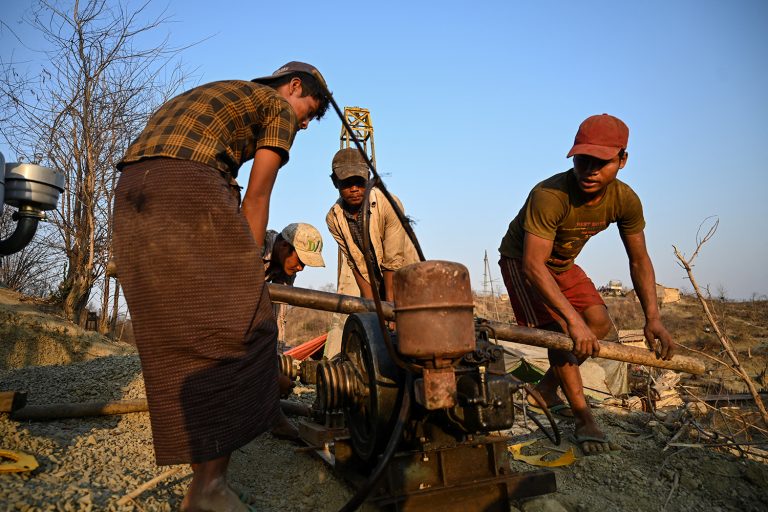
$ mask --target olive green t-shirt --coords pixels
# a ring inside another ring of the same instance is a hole
[[[645,226],[641,202],[636,193],[626,184],[617,179],[606,188],[606,193],[598,204],[590,206],[584,204],[579,197],[579,190],[572,169],[548,178],[534,187],[521,210],[510,224],[507,233],[503,238],[499,250],[502,255],[511,258],[522,258],[525,231],[553,242],[553,249],[546,266],[557,272],[568,270],[586,243],[591,237],[604,230],[612,223],[617,223],[620,234],[627,235],[641,232]]]

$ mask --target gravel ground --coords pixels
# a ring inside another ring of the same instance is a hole
[[[580,512],[606,510],[657,511],[768,511],[768,465],[708,449],[689,447],[666,447],[675,432],[646,414],[605,407],[596,411],[600,423],[624,450],[606,455],[579,458],[573,464],[555,469],[557,493],[511,505],[511,509],[526,512]],[[0,412],[0,448],[21,451],[34,455],[41,466],[29,473],[0,473],[0,511],[176,511],[191,476],[188,466],[178,466],[178,472],[123,506],[117,504],[119,499],[170,468],[155,466],[148,413],[39,422],[16,422]],[[139,361],[132,347],[105,340],[85,343],[76,329],[67,336],[47,332],[28,341],[35,346],[35,355],[19,358],[21,339],[11,343],[7,323],[0,322],[0,390],[27,391],[29,404],[144,398],[145,394]],[[257,511],[336,511],[347,501],[353,492],[320,459],[266,433],[233,454],[229,478],[239,489],[248,490]],[[510,433],[516,442],[541,435],[530,422],[517,424]],[[308,403],[314,399],[312,387],[297,387],[292,399]],[[513,471],[527,472],[538,468],[513,460]],[[549,449],[545,440],[528,449],[541,454]],[[572,432],[572,425],[561,423],[566,440]],[[676,441],[689,443],[694,440],[681,437]],[[33,332],[27,324],[24,337]],[[35,318],[38,327],[47,323]],[[91,349],[98,344],[98,354]]]
[[[124,506],[116,504],[121,497],[170,468],[155,466],[148,413],[131,413],[126,415],[21,423],[10,420],[7,414],[0,414],[0,436],[3,448],[34,454],[41,467],[30,473],[0,474],[0,510],[17,511],[55,510],[62,511],[164,511],[177,510],[191,475],[187,466],[179,466],[179,472]],[[231,481],[240,489],[248,491],[259,511],[300,511],[316,509],[315,503],[324,503],[332,510],[340,508],[352,493],[343,483],[332,477],[323,463],[309,454],[296,451],[296,446],[264,434],[235,453],[230,468]],[[60,366],[35,366],[4,372],[0,380],[0,390],[27,390],[29,404],[144,398],[144,388],[137,356],[124,355],[102,357],[89,361]],[[310,388],[298,388],[294,400],[310,400],[313,393]]]

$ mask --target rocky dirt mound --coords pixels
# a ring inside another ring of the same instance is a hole
[[[49,307],[34,300],[7,289],[0,287],[0,369],[17,368],[28,366],[58,365],[87,360],[103,356],[119,354],[136,354],[135,349],[127,344],[113,341],[92,331],[87,331],[59,316]]]
[[[598,510],[665,511],[760,511],[768,509],[768,465],[707,448],[700,448],[687,436],[674,439],[675,431],[649,414],[608,407],[595,410],[599,420],[622,451],[577,459],[573,464],[553,469],[557,480],[557,493],[511,505],[511,510],[536,511],[593,511]],[[0,412],[0,448],[26,452],[35,456],[40,466],[30,473],[0,473],[0,510],[115,511],[163,511],[177,510],[191,474],[186,466],[125,505],[118,505],[120,498],[170,468],[155,466],[148,413],[39,422],[16,422]],[[27,391],[30,404],[143,398],[144,391],[140,365],[134,349],[82,331],[21,301],[11,307],[5,304],[0,310],[4,316],[0,334],[0,391]],[[325,465],[311,454],[266,433],[233,454],[230,476],[235,485],[249,493],[257,511],[337,511],[354,492]],[[533,423],[518,418],[518,424],[509,433],[515,443],[533,437],[544,438]],[[292,399],[311,403],[314,389],[300,386]],[[548,440],[543,439],[525,450],[536,454],[550,450]],[[556,450],[568,450],[572,426],[561,422],[565,443]],[[524,472],[538,468],[513,460],[513,470]]]

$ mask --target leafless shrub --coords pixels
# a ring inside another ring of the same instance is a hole
[[[12,60],[0,64],[0,136],[16,154],[17,159],[56,168],[65,173],[66,183],[58,209],[51,216],[55,236],[51,237],[52,246],[66,264],[66,271],[58,293],[66,317],[77,322],[87,304],[94,284],[104,276],[104,268],[110,256],[112,192],[115,182],[115,166],[130,143],[140,131],[150,113],[182,84],[185,78],[175,60],[181,49],[168,46],[167,39],[144,49],[141,45],[169,20],[164,14],[145,22],[139,20],[147,12],[148,2],[133,10],[119,2],[103,0],[65,1],[39,0],[23,22],[32,28],[38,48],[31,48],[43,62],[38,69],[29,69],[26,63]],[[2,24],[10,33],[15,34],[9,25]]]
[[[50,242],[52,235],[52,230],[44,223],[40,223],[35,238],[23,249],[11,255],[0,257],[0,284],[23,294],[41,297],[48,297],[53,293],[54,289],[52,285],[61,274],[63,263],[52,248]],[[10,237],[16,227],[16,222],[11,219],[15,209],[6,206],[0,218],[0,239],[6,239]]]
[[[298,345],[328,332],[331,326],[332,313],[328,312],[304,308],[289,306],[286,318],[286,344],[290,347]]]
[[[692,263],[705,243],[714,236],[719,224],[719,219],[715,219],[704,235],[700,237],[701,229],[707,221],[705,220],[702,224],[697,235],[697,245],[692,255],[688,259],[673,245],[674,252],[681,266],[686,272],[710,324],[722,346],[724,355],[727,356],[727,361],[720,361],[723,365],[736,375],[743,380],[757,407],[764,425],[768,428],[768,413],[753,381],[741,363],[731,340],[721,329],[709,305],[695,279],[692,270]]]

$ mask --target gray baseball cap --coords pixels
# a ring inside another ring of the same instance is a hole
[[[310,64],[297,61],[292,61],[285,64],[272,73],[271,75],[257,78],[250,80],[253,82],[264,83],[268,83],[271,81],[294,72],[303,72],[320,78],[323,85],[327,86],[324,78],[317,68]]]
[[[341,181],[348,178],[358,176],[368,180],[369,178],[369,169],[363,157],[357,148],[350,147],[339,150],[334,156],[332,162],[332,171],[336,178]]]

